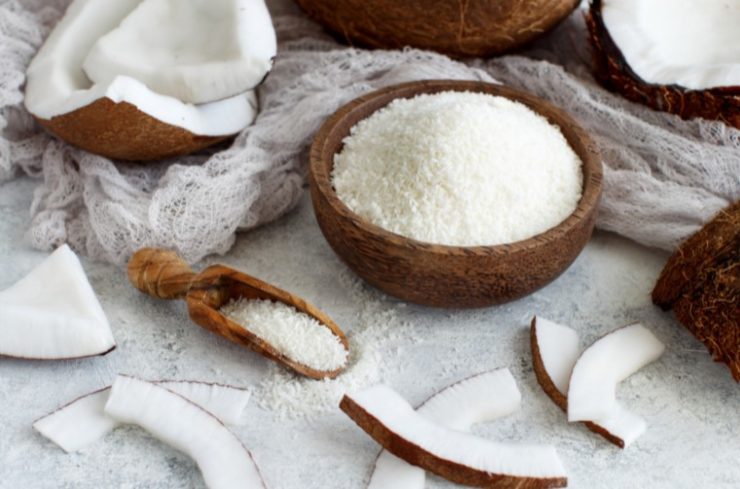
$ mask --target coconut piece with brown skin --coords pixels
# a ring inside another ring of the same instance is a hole
[[[409,463],[429,471],[456,483],[476,487],[511,489],[515,488],[524,489],[563,487],[567,485],[565,470],[554,448],[550,446],[514,445],[493,442],[462,432],[444,427],[429,420],[415,410],[393,390],[381,384],[353,394],[346,394],[340,404],[340,408],[361,428],[388,451]]]
[[[510,414],[519,408],[521,400],[521,394],[509,369],[503,368],[473,376],[450,385],[435,394],[417,408],[417,412],[431,421],[448,428],[464,432],[468,432],[473,425],[479,422],[488,421]],[[409,464],[384,449],[377,458],[367,489],[424,489],[426,485],[426,474],[424,470]]]
[[[120,423],[137,425],[158,439],[190,456],[196,463],[207,487],[213,489],[266,488],[263,478],[250,452],[234,434],[230,431],[213,415],[184,397],[160,385],[119,374],[111,387],[104,409],[105,414]]]
[[[199,135],[172,124],[165,123],[141,110],[135,105],[125,101],[116,102],[106,97],[100,98],[89,104],[74,111],[47,119],[36,118],[37,122],[47,130],[69,144],[93,153],[114,159],[134,161],[148,161],[189,154],[228,139],[234,134],[219,136]]]
[[[670,259],[663,270],[653,291],[653,302],[665,309],[674,309],[677,319],[698,339],[707,347],[714,359],[727,365],[736,381],[740,382],[740,200],[722,211],[699,231],[683,243]]]
[[[219,73],[219,64],[197,63],[183,67],[175,65],[162,54],[171,45],[163,42],[154,61],[148,59],[144,64],[153,80],[159,80],[159,88],[163,87],[162,77],[171,81],[171,90],[159,94],[124,70],[105,69],[96,82],[91,81],[83,68],[86,58],[99,39],[115,29],[148,0],[74,0],[33,59],[27,71],[25,106],[43,127],[72,145],[109,158],[144,161],[186,154],[216,143],[237,134],[253,121],[257,112],[257,100],[253,91],[231,94],[230,90],[239,85],[237,79],[220,90],[203,92],[199,87],[215,85],[213,72]],[[256,50],[262,62],[251,64],[249,58],[242,63],[254,67],[249,72],[248,86],[264,77],[272,61],[261,58],[275,45],[275,33],[263,0],[220,0],[217,4],[227,10],[237,4],[246,3],[253,6],[247,24],[253,35],[233,34],[241,42],[246,38],[253,40],[252,44],[262,46]],[[165,93],[191,93],[193,89],[214,99],[198,104],[187,103]],[[229,68],[235,63],[222,63],[225,77],[233,79],[241,71]],[[158,75],[164,69],[187,72],[187,76],[169,77],[169,71]],[[212,21],[210,16],[185,16],[207,23]],[[186,92],[180,85],[192,83],[196,87]],[[138,52],[132,48],[129,58]],[[248,58],[250,53],[240,53],[243,57]]]
[[[737,52],[740,41],[735,23],[740,20],[740,9],[731,3],[712,0],[705,2],[670,2],[666,0],[662,4],[629,0],[592,0],[586,17],[592,48],[594,74],[598,81],[608,89],[619,93],[629,100],[644,104],[654,109],[676,114],[685,119],[696,117],[720,120],[732,126],[740,128],[740,60],[729,61]],[[661,12],[656,18],[639,21],[638,17],[652,8]],[[604,11],[606,7],[611,8],[614,26],[609,27]],[[704,61],[696,53],[703,49],[713,50]],[[685,6],[696,9],[696,15],[676,10]],[[695,46],[694,55],[689,58],[684,45]],[[666,61],[654,58],[660,53],[673,58]],[[674,41],[670,40],[671,34],[682,31]],[[647,25],[654,26],[651,33],[644,32]]]
[[[473,56],[491,56],[511,50],[534,39],[548,31],[569,14],[580,2],[576,0],[533,0],[525,2],[514,0],[470,0],[463,2],[456,0],[377,0],[370,2],[366,0],[296,0],[306,13],[349,44],[384,49],[399,49],[408,46],[436,51],[446,54],[460,57]]]
[[[533,368],[538,382],[548,397],[567,414],[567,395],[571,374],[580,354],[578,334],[572,329],[540,317],[534,317],[531,323],[530,334]],[[585,427],[621,448],[625,448],[644,432],[645,424],[635,416],[625,415],[623,410],[617,416],[605,417],[597,422],[589,421],[581,422]]]

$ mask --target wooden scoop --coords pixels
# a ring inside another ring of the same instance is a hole
[[[241,297],[248,299],[263,299],[282,302],[316,319],[339,339],[345,349],[349,351],[347,339],[341,329],[324,313],[301,298],[239,271],[220,265],[211,266],[196,274],[182,258],[172,251],[152,248],[143,248],[135,253],[128,265],[128,279],[137,289],[151,296],[162,299],[186,299],[190,318],[197,324],[235,343],[248,348],[291,369],[300,374],[314,379],[335,378],[344,368],[323,372],[293,361],[275,348],[275,347],[219,312],[224,304]]]

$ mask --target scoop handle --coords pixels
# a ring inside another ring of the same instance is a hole
[[[184,260],[175,251],[153,248],[142,248],[133,255],[128,264],[128,278],[132,285],[142,292],[156,298],[171,300],[183,298],[193,286],[196,274]]]

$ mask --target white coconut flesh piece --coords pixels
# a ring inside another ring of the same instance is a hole
[[[37,431],[67,452],[75,452],[86,448],[101,439],[121,424],[115,419],[105,414],[104,409],[109,397],[110,387],[106,387],[77,399],[34,422],[33,426]],[[241,416],[250,398],[250,391],[229,386],[193,381],[159,381],[155,383],[174,392],[204,409],[226,424],[235,425],[240,423]]]
[[[117,427],[119,423],[104,413],[104,407],[108,399],[110,388],[108,387],[79,398],[51,413],[37,420],[33,424],[34,429],[68,453],[81,450],[96,442]]]
[[[66,244],[53,252],[50,256],[14,285],[0,293],[0,355],[33,359],[59,359],[84,357],[104,354],[115,348],[115,342],[106,316],[86,276],[78,257]]]
[[[474,376],[451,385],[433,396],[417,409],[417,413],[431,421],[447,428],[467,432],[473,424],[502,417],[514,412],[519,408],[521,396],[514,379],[509,370],[504,368]],[[420,468],[409,464],[384,449],[377,459],[374,470],[368,485],[368,489],[425,489],[426,472]]]
[[[258,469],[250,453],[233,433],[228,430],[216,417],[180,395],[153,383],[130,377],[119,375],[113,383],[109,397],[104,409],[106,414],[122,423],[138,425],[160,440],[190,456],[198,465],[206,485],[212,489],[249,488],[264,488],[265,486]]]
[[[624,429],[637,424],[637,419],[626,419],[628,412],[621,407],[616,399],[616,388],[620,382],[661,356],[665,347],[650,331],[640,324],[634,324],[619,329],[599,339],[583,352],[576,362],[571,376],[568,392],[568,421],[594,421],[603,422],[608,421]]]
[[[564,467],[554,448],[550,446],[518,445],[493,442],[459,431],[447,428],[428,419],[413,409],[405,400],[389,387],[380,384],[355,394],[346,394],[340,406],[357,424],[388,450],[408,462],[453,481],[486,487],[497,484],[527,487],[563,487],[567,481]]]
[[[139,80],[158,93],[174,97],[184,102],[199,104],[227,98],[252,89],[261,82],[269,71],[277,49],[276,37],[269,13],[263,0],[143,0],[116,28],[97,40],[84,61],[83,70],[93,82],[107,84],[121,74]]]
[[[142,0],[74,0],[30,64],[27,73],[25,104],[29,112],[38,118],[47,120],[70,113],[104,98],[110,99],[114,103],[130,103],[142,112],[164,123],[184,129],[196,135],[209,136],[225,136],[239,132],[253,121],[257,112],[256,95],[250,91],[220,101],[199,105],[185,103],[175,98],[157,93],[138,80],[127,76],[119,76],[102,83],[91,83],[81,67],[86,56],[98,39],[115,28],[124,18],[140,4]]]
[[[251,394],[248,390],[225,385],[194,381],[157,381],[156,384],[166,388],[182,396],[206,410],[224,423],[230,425],[240,425],[243,412],[249,401]]]
[[[532,322],[533,338],[532,353],[538,380],[546,394],[563,410],[567,411],[567,397],[571,374],[580,354],[578,334],[573,329],[537,316]],[[614,410],[609,416],[592,420],[586,423],[587,427],[624,449],[637,439],[647,428],[646,421],[617,404]]]
[[[546,372],[557,391],[562,394],[564,401],[567,394],[572,370],[579,356],[580,351],[578,334],[571,328],[553,322],[541,317],[535,317],[532,326],[535,332],[536,343],[539,348],[538,353]]]
[[[735,0],[603,0],[602,17],[607,30],[632,70],[645,82],[661,85],[677,85],[694,90],[740,85],[740,3]]]

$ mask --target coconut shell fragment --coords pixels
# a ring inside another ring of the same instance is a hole
[[[683,243],[669,260],[661,274],[653,291],[653,302],[665,309],[674,309],[677,319],[698,339],[707,347],[714,359],[727,365],[736,381],[740,382],[740,200],[722,211],[699,231]]]
[[[618,93],[629,100],[646,105],[654,109],[675,114],[685,119],[697,117],[714,120],[720,120],[731,126],[740,128],[740,86],[729,86],[710,88],[703,90],[691,90],[675,84],[665,85],[649,83],[636,74],[627,61],[607,29],[602,16],[603,0],[592,0],[586,18],[592,50],[593,69],[596,79],[607,89]]]
[[[508,51],[529,42],[548,31],[569,14],[580,2],[576,0],[533,0],[525,2],[510,0],[470,0],[462,2],[458,0],[379,0],[372,2],[365,0],[296,0],[305,12],[349,44],[384,49],[399,49],[408,46],[431,50],[454,56],[489,56]]]
[[[183,128],[168,124],[145,113],[126,101],[117,103],[107,98],[100,98],[94,102],[71,112],[54,117],[49,120],[36,118],[40,125],[66,142],[90,152],[114,159],[137,161],[147,161],[189,154],[224,140],[232,136],[202,136],[194,134]]]

